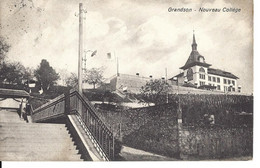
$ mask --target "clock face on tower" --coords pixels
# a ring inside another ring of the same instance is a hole
[[[202,62],[203,64],[204,60],[204,59],[201,55],[199,58],[199,62]]]

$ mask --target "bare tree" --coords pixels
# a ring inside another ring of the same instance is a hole
[[[97,84],[101,84],[104,79],[103,76],[104,68],[102,67],[98,68],[93,68],[89,70],[87,70],[84,77],[84,81],[85,81],[90,84],[93,85],[94,90],[95,89]]]
[[[77,74],[73,73],[71,73],[70,76],[65,79],[66,86],[71,87],[75,87],[77,85],[78,81],[78,79]]]
[[[141,87],[141,102],[146,103],[152,103],[156,104],[156,105],[165,103],[167,101],[165,100],[167,92],[169,92],[170,88],[170,87],[166,82],[165,80],[160,80],[156,79],[154,80],[148,81],[145,85]]]

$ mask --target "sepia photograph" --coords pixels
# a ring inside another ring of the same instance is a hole
[[[76,162],[93,161],[113,161],[117,162],[136,161],[169,161],[173,164],[177,161],[254,161],[253,145],[254,112],[254,43],[253,0],[131,0],[0,0],[0,161],[72,161]]]

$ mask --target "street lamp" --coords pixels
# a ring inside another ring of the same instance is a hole
[[[84,54],[85,52],[84,56],[83,60],[82,58],[84,64],[83,69],[86,73],[86,68],[87,54],[89,52],[91,52],[91,55],[90,56],[92,57],[96,55],[97,54],[97,50],[91,51],[93,50],[89,50],[85,51],[84,49]]]
[[[180,100],[179,89],[179,79],[176,77],[174,77],[173,80],[176,81],[177,85],[177,90],[178,102],[177,117],[177,144],[179,155],[178,157],[182,157],[180,156],[181,152],[180,150],[181,150],[180,144],[179,140],[180,141],[181,132],[182,128],[182,112],[180,104]]]
[[[182,123],[182,113],[180,103],[179,87],[179,79],[176,77],[174,77],[173,80],[176,81],[177,85],[177,89],[178,103],[178,109],[177,113],[178,119],[178,124],[181,123]]]

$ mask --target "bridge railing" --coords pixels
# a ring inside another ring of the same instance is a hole
[[[80,119],[83,123],[82,127],[87,127],[88,131],[94,139],[95,143],[101,148],[101,153],[105,155],[104,157],[110,160],[114,160],[114,138],[113,134],[110,130],[101,120],[97,115],[97,111],[94,107],[84,95],[79,93],[76,89],[72,89],[68,94],[63,94],[59,96],[47,103],[34,110],[32,117],[33,122],[40,122],[44,121],[58,117],[66,116],[68,114],[76,114]]]
[[[76,90],[71,90],[70,93],[70,112],[78,114],[81,118],[85,125],[91,133],[95,140],[102,149],[106,156],[109,160],[113,160],[114,158],[114,138],[113,134],[110,130],[102,121],[97,115],[97,111],[96,110],[83,94],[81,94]]]
[[[39,107],[33,111],[33,113],[32,118],[33,122],[39,122],[53,118],[57,117],[62,116],[65,114],[65,94],[63,94],[55,98],[49,102]]]

